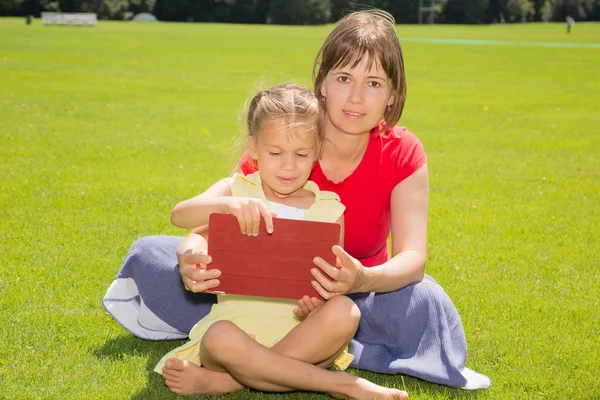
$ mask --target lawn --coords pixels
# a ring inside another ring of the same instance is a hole
[[[0,397],[11,399],[175,399],[151,368],[166,351],[183,342],[148,342],[131,336],[106,314],[100,300],[116,274],[129,246],[139,237],[157,234],[186,234],[169,223],[170,210],[178,201],[193,196],[230,171],[243,149],[243,110],[245,99],[261,86],[293,80],[309,84],[313,56],[331,27],[295,27],[206,24],[155,24],[104,22],[90,28],[26,26],[23,20],[2,18],[0,26]],[[468,366],[491,377],[491,389],[472,392],[432,384],[413,378],[352,371],[381,383],[407,389],[413,399],[600,399],[600,68],[600,24],[578,23],[567,36],[564,23],[482,26],[397,26],[404,50],[409,96],[401,122],[419,136],[426,148],[431,177],[428,272],[445,287],[461,314],[469,347]],[[283,397],[246,391],[227,398],[246,399]],[[326,398],[320,395],[294,392],[290,399]]]

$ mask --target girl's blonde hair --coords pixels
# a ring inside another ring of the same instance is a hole
[[[247,125],[248,135],[256,139],[263,123],[270,120],[284,120],[286,126],[292,130],[297,127],[310,127],[309,131],[314,134],[316,144],[318,149],[323,141],[323,130],[321,126],[321,111],[316,97],[309,89],[302,85],[291,83],[285,83],[259,92],[252,98],[248,107],[247,116]]]
[[[395,28],[395,21],[392,15],[382,10],[373,9],[354,12],[340,19],[327,37],[316,55],[313,66],[313,73],[314,91],[319,100],[322,100],[321,87],[328,73],[333,69],[349,66],[353,68],[366,59],[370,69],[376,62],[380,64],[390,81],[394,101],[391,105],[391,109],[386,108],[384,115],[385,125],[382,130],[386,130],[396,125],[402,113],[406,97],[406,80],[402,52]]]

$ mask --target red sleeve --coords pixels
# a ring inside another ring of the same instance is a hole
[[[417,137],[405,128],[401,128],[397,127],[397,133],[400,137],[400,141],[399,146],[396,146],[392,158],[395,162],[395,173],[394,186],[410,176],[425,164],[427,160],[423,145]]]
[[[239,161],[239,165],[241,170],[244,175],[248,175],[253,173],[257,171],[258,169],[257,162],[251,158],[248,152],[246,151],[242,156]]]

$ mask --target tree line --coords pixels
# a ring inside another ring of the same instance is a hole
[[[32,15],[37,17],[44,11],[79,12],[95,12],[100,19],[129,20],[137,13],[146,12],[154,14],[158,20],[167,21],[291,24],[298,25],[313,25],[334,22],[348,11],[372,7],[376,7],[389,11],[395,18],[398,23],[416,23],[420,21],[426,22],[472,24],[536,21],[565,21],[566,16],[570,15],[578,21],[587,20],[600,21],[600,0],[361,0],[357,1],[341,0],[0,0],[0,16],[19,16]],[[419,14],[420,6],[431,7],[431,11]]]

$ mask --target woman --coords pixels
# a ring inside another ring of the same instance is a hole
[[[325,300],[346,293],[360,308],[362,319],[349,348],[355,359],[351,367],[386,373],[403,373],[433,382],[469,389],[486,388],[490,383],[489,378],[464,367],[467,351],[463,328],[456,309],[441,287],[425,274],[428,189],[428,172],[424,150],[418,139],[406,129],[395,126],[401,116],[406,94],[406,87],[402,54],[392,16],[382,11],[372,10],[349,14],[338,22],[317,53],[313,71],[315,92],[325,113],[323,154],[309,177],[322,189],[337,193],[346,207],[345,222],[345,250],[335,246],[333,251],[342,264],[337,268],[315,258],[314,287]],[[201,292],[217,287],[219,271],[198,269],[196,265],[210,263],[210,256],[196,250],[175,256],[175,250],[182,238],[151,237],[139,240],[132,247],[115,281],[104,299],[104,306],[120,323],[137,336],[153,339],[183,338],[198,319],[207,314],[215,297]],[[244,155],[237,170],[247,174],[255,171],[255,165]],[[248,230],[257,231],[260,215],[249,216]],[[392,231],[392,253],[390,257],[386,240]],[[210,188],[204,195],[211,196]],[[302,314],[302,306],[296,312]]]

